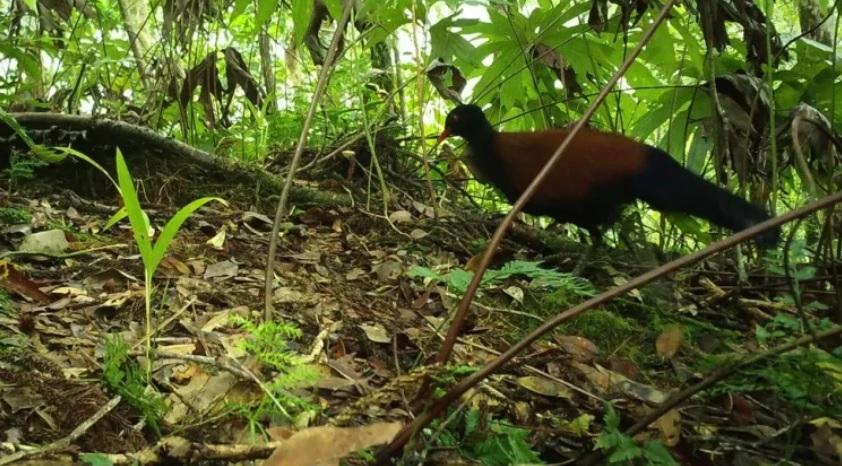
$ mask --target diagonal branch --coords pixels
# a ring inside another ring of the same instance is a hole
[[[287,215],[287,207],[290,189],[307,140],[310,127],[322,95],[326,88],[330,76],[334,68],[334,61],[337,55],[340,43],[354,4],[353,0],[345,0],[343,13],[336,25],[333,37],[319,75],[317,83],[302,128],[300,135],[277,207],[271,235],[265,275],[264,296],[264,321],[271,321],[273,310],[272,304],[274,275],[274,261],[277,248],[278,235],[282,219]]]

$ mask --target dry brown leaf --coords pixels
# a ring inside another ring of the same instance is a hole
[[[49,303],[51,298],[39,289],[38,285],[29,279],[25,273],[20,271],[11,263],[4,261],[0,261],[0,286],[10,292],[13,292],[25,297],[44,303]]]
[[[453,64],[446,62],[439,58],[432,62],[428,68],[426,73],[428,78],[438,92],[442,97],[455,103],[460,103],[461,99],[460,95],[467,82],[460,70]]]
[[[680,423],[681,419],[679,411],[675,409],[672,409],[659,418],[654,424],[660,434],[660,439],[665,446],[670,447],[677,445],[680,439],[681,427]]]
[[[656,350],[658,355],[666,359],[672,359],[677,353],[683,342],[683,332],[680,326],[676,325],[671,325],[666,328],[658,337],[656,341]]]
[[[640,369],[634,362],[627,359],[616,357],[611,357],[608,361],[608,368],[612,371],[619,373],[633,380],[637,380],[640,374]]]
[[[484,252],[475,255],[470,258],[466,264],[464,268],[467,271],[476,272],[477,268],[478,268],[484,254]]]
[[[305,429],[294,434],[278,448],[273,453],[262,465],[267,466],[316,466],[339,465],[340,459],[360,449],[390,442],[401,429],[402,423],[377,423],[365,426],[343,428],[331,426],[322,426]]]
[[[543,377],[535,376],[524,376],[517,379],[518,384],[530,391],[544,396],[569,399],[572,395],[572,391],[563,385]]]
[[[553,337],[559,345],[561,349],[571,356],[577,361],[585,363],[590,362],[600,353],[596,345],[588,339],[579,336],[569,335],[557,335]]]

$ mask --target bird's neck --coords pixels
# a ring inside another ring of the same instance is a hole
[[[480,131],[465,137],[470,149],[469,154],[472,169],[478,170],[477,177],[485,181],[489,181],[503,191],[507,191],[506,162],[497,152],[494,142],[498,134],[493,128],[490,127],[485,130]]]

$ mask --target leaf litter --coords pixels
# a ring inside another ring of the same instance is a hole
[[[202,210],[182,231],[160,266],[154,296],[156,353],[151,373],[154,387],[167,407],[160,424],[166,432],[178,431],[195,444],[269,444],[267,437],[251,435],[253,421],[272,432],[287,431],[266,464],[337,464],[357,451],[388,442],[410,418],[409,405],[425,376],[461,378],[453,369],[422,365],[439,348],[449,315],[480,252],[467,248],[485,220],[475,217],[434,219],[430,208],[414,200],[409,209],[395,209],[388,220],[410,234],[399,234],[385,221],[347,207],[313,207],[293,215],[283,229],[275,272],[274,303],[277,319],[295,323],[304,333],[290,349],[312,361],[319,377],[308,387],[293,390],[318,409],[305,410],[273,428],[276,418],[250,418],[241,410],[267,403],[264,390],[274,380],[270,362],[250,355],[242,345],[253,336],[246,328],[232,324],[236,318],[260,321],[265,254],[271,220],[267,215],[232,205]],[[49,196],[26,202],[33,219],[28,229],[4,228],[4,243],[33,245],[32,234],[53,242],[2,259],[2,286],[9,298],[0,313],[0,342],[9,355],[0,366],[0,430],[12,444],[39,445],[61,438],[109,400],[102,379],[106,339],[118,334],[128,343],[130,359],[143,366],[143,270],[126,227],[102,232],[109,215],[71,197]],[[531,432],[535,449],[551,430],[557,438],[546,446],[562,457],[575,458],[592,444],[582,440],[601,434],[606,399],[634,419],[700,374],[688,368],[705,351],[699,348],[720,326],[754,341],[756,325],[769,324],[709,314],[722,297],[718,283],[732,280],[727,274],[703,273],[697,289],[687,282],[651,293],[638,289],[627,309],[669,305],[659,316],[673,322],[661,328],[624,332],[617,343],[606,332],[567,324],[539,348],[476,389],[469,407],[485,416],[486,435],[498,435],[494,422],[507,421]],[[782,400],[773,387],[743,382],[721,385],[691,405],[670,411],[634,440],[657,439],[679,459],[689,451],[709,449],[723,458],[774,458],[776,435],[800,435],[800,455],[830,461],[842,458],[840,423],[793,405],[789,410],[772,408]],[[530,244],[508,241],[501,256],[520,261],[497,279],[486,284],[456,354],[455,365],[481,365],[516,341],[526,325],[534,325],[544,318],[533,305],[560,279],[524,261],[542,256]],[[135,406],[124,401],[75,443],[79,451],[118,454],[154,449],[161,441]],[[588,277],[598,289],[624,282],[633,272],[617,261]],[[737,313],[764,303],[767,313],[778,303],[755,293],[751,301],[731,302]],[[160,206],[149,212],[154,225],[160,225],[170,207]],[[67,226],[64,242],[47,226],[57,221]],[[567,303],[576,304],[588,291],[579,284]],[[452,462],[461,454],[454,450],[443,456]],[[427,279],[411,276],[421,266]],[[568,264],[543,264],[548,270]]]

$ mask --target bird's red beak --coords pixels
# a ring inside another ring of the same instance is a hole
[[[439,143],[439,144],[450,136],[450,132],[448,128],[445,128],[441,133],[438,138],[437,143]]]

